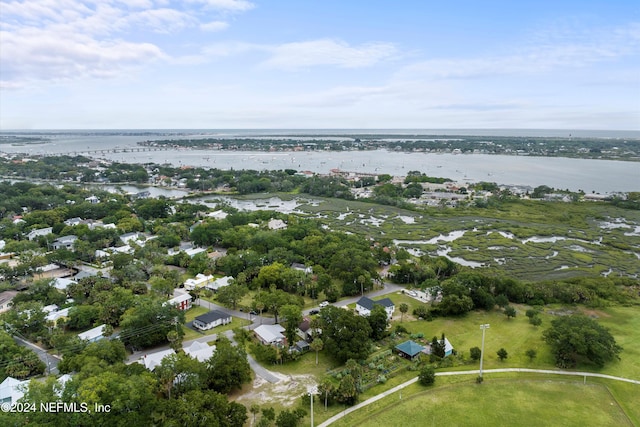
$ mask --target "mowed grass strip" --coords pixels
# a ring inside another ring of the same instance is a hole
[[[333,424],[337,426],[399,426],[406,427],[432,425],[452,426],[456,425],[475,426],[499,425],[520,426],[624,426],[633,424],[604,385],[596,384],[583,384],[579,382],[551,381],[488,380],[482,385],[470,383],[460,384],[438,389],[427,390],[399,400],[399,394],[389,397],[385,408],[372,413],[363,409]]]

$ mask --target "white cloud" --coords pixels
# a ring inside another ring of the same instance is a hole
[[[271,52],[272,56],[262,64],[267,67],[291,70],[315,66],[330,65],[345,68],[356,68],[370,66],[397,54],[397,50],[392,43],[371,43],[358,46],[351,46],[343,41],[328,39],[289,43],[264,49]]]
[[[204,31],[213,32],[222,31],[228,28],[229,26],[230,25],[226,22],[222,21],[211,21],[213,22],[204,23],[200,25],[200,29]]]
[[[155,59],[163,58],[164,54],[157,46],[147,43],[134,43],[120,40],[102,41],[79,35],[62,37],[48,31],[28,29],[13,33],[1,32],[3,54],[8,59],[3,63],[3,88],[20,87],[30,81],[44,80],[61,81],[82,78],[111,78],[125,71]]]
[[[254,4],[248,1],[242,0],[187,0],[191,3],[197,3],[205,5],[212,8],[220,10],[240,12],[247,11],[254,8],[255,6]]]
[[[56,81],[83,78],[111,78],[131,71],[131,67],[136,67],[157,59],[170,59],[156,43],[153,33],[173,34],[192,29],[211,32],[224,30],[230,24],[222,20],[216,20],[212,15],[246,11],[253,7],[252,3],[242,0],[191,0],[189,5],[177,5],[165,0],[51,0],[0,1],[0,27],[3,33],[0,38],[3,66],[1,70],[0,79],[4,88],[22,88],[39,81]]]
[[[578,68],[588,66],[595,63],[612,60],[625,56],[638,55],[640,51],[640,25],[634,24],[628,26],[607,31],[591,32],[588,37],[580,34],[549,35],[537,40],[537,44],[525,47],[515,54],[480,58],[448,58],[428,60],[407,67],[398,75],[421,75],[425,77],[447,79],[474,78],[515,74],[528,75],[544,73],[561,68]]]

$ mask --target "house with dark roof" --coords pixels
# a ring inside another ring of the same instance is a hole
[[[395,348],[399,355],[407,359],[412,360],[419,356],[426,348],[411,340],[409,340],[397,345]]]
[[[232,322],[232,316],[221,311],[217,310],[213,310],[209,312],[199,316],[194,319],[193,324],[194,327],[201,330],[208,330],[220,325],[224,325]]]
[[[395,305],[389,298],[385,298],[377,301],[371,300],[370,298],[362,296],[357,302],[356,305],[356,312],[361,316],[369,316],[373,309],[374,305],[380,305],[384,307],[386,312],[389,319],[391,318],[395,309]]]

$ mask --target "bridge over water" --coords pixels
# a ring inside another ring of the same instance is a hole
[[[56,156],[66,156],[89,155],[89,156],[98,155],[124,153],[136,153],[158,151],[165,151],[172,150],[175,148],[169,147],[131,147],[127,148],[113,148],[105,149],[83,150],[72,151],[66,152],[48,153],[44,153],[43,156],[47,157]]]

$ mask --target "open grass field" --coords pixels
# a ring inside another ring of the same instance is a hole
[[[418,427],[428,425],[454,426],[458,425],[473,426],[501,425],[510,426],[634,426],[633,422],[604,385],[569,381],[496,379],[486,381],[482,386],[469,382],[428,389],[416,385],[405,393],[401,401],[398,394],[387,397],[380,405],[351,414],[333,425],[339,426],[389,426]]]

